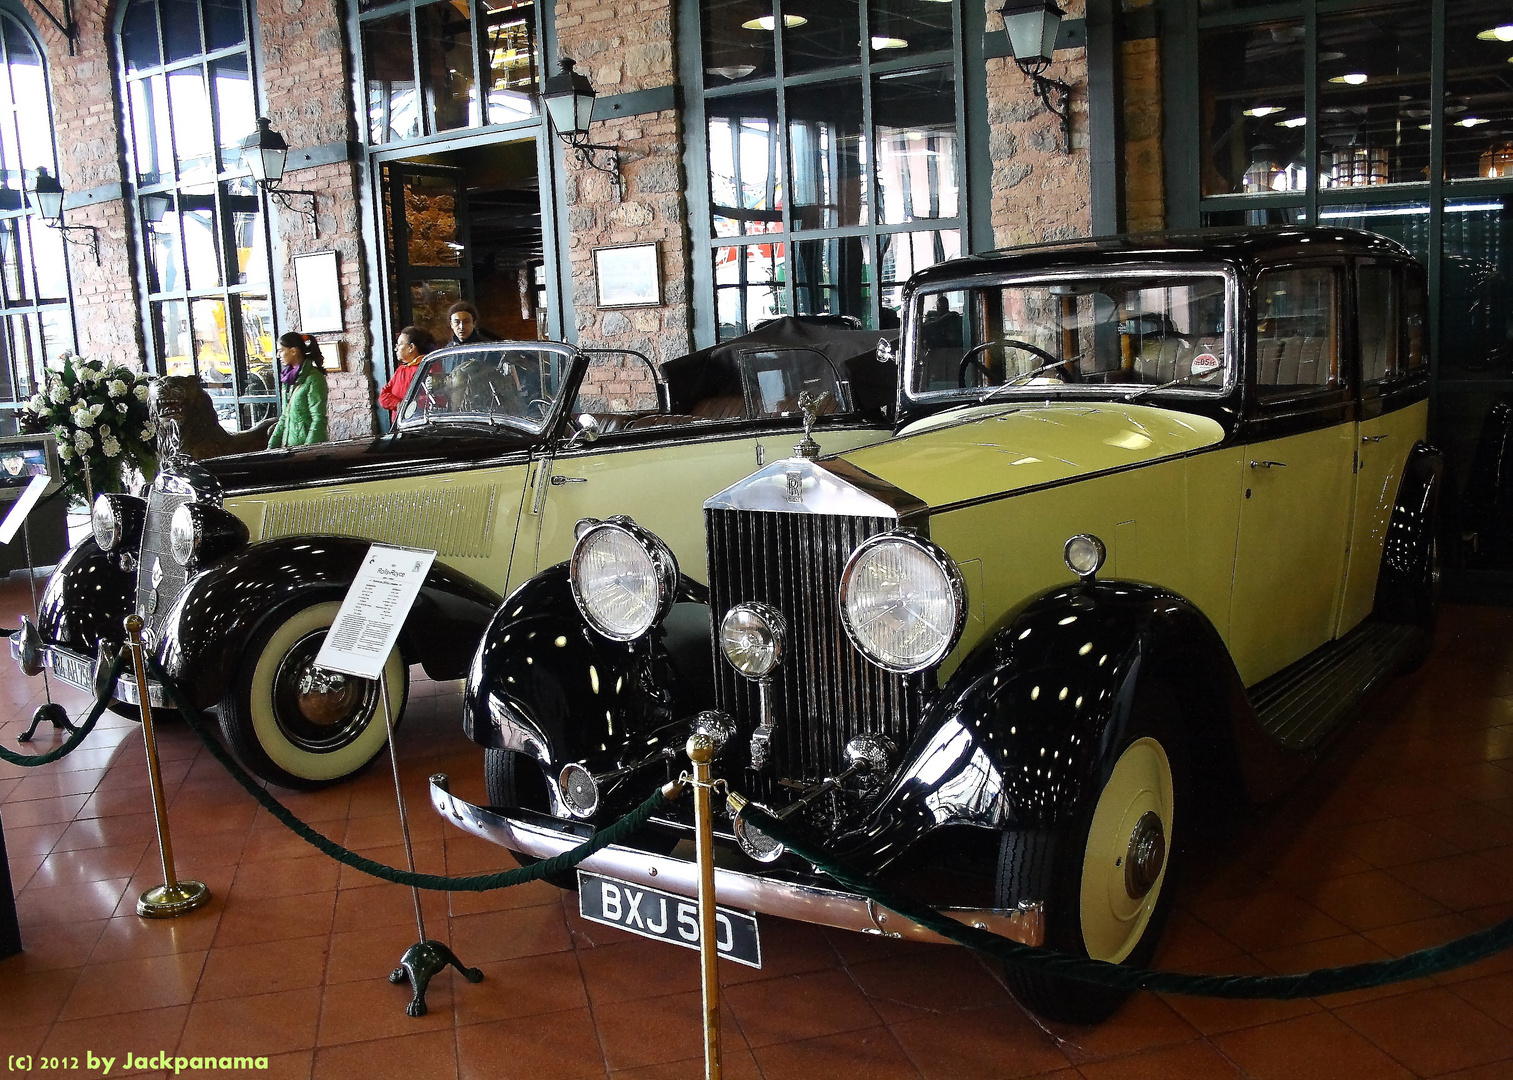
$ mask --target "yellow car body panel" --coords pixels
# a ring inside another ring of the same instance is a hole
[[[1218,443],[1224,435],[1220,424],[1204,417],[1136,404],[1075,403],[1007,405],[985,416],[975,409],[963,422],[897,438],[847,455],[847,459],[858,467],[918,497],[934,508],[1130,467],[1201,450]]]

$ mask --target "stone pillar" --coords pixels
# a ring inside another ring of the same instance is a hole
[[[1036,97],[1031,80],[1022,73],[1011,56],[987,61],[987,100],[993,167],[991,215],[995,246],[1007,247],[1086,236],[1092,232],[1087,117],[1087,61],[1085,48],[1058,51],[1044,75],[1071,85],[1072,153],[1064,153],[1060,122]],[[1065,0],[1067,18],[1085,18],[1085,0]],[[988,0],[989,28],[1001,29],[1000,4]]]
[[[690,350],[687,209],[681,163],[682,117],[675,109],[596,123],[589,136],[594,143],[618,147],[621,181],[581,165],[572,153],[567,153],[565,186],[573,301],[580,345],[634,349],[662,362],[684,354]],[[557,0],[557,28],[561,55],[575,59],[579,71],[590,78],[600,98],[675,84],[672,0]],[[597,307],[592,252],[595,247],[657,243],[661,268],[663,305],[657,307],[602,311]],[[556,56],[547,61],[556,70]]]
[[[1124,141],[1126,229],[1131,232],[1154,231],[1165,227],[1161,52],[1159,39],[1154,36],[1124,40],[1121,44]],[[1155,0],[1124,0],[1125,12],[1151,7]]]
[[[343,36],[344,5],[337,0],[272,0],[257,5],[261,50],[257,61],[271,127],[283,134],[290,147],[284,186],[315,192],[318,235],[313,235],[307,218],[268,200],[276,242],[275,275],[281,327],[299,329],[298,306],[293,273],[293,255],[332,248],[338,252],[344,332],[316,335],[326,355],[344,354],[341,372],[327,371],[329,436],[333,441],[374,435],[375,383],[371,375],[376,344],[370,337],[359,196],[364,177],[361,160],[347,160],[346,147],[356,145],[356,123],[351,96],[352,74]],[[293,197],[297,207],[308,206],[308,197]],[[317,163],[307,165],[312,150]]]
[[[116,84],[106,7],[100,0],[84,0],[71,8],[76,27],[73,56],[66,38],[39,12],[32,13],[46,56],[52,88],[59,179],[65,191],[65,223],[96,228],[101,261],[96,267],[86,245],[64,244],[69,267],[78,353],[142,369],[145,357],[136,291],[136,256],[130,238],[128,209],[117,187],[125,178],[125,150],[120,121],[123,110],[115,95]],[[86,194],[101,196],[83,205],[71,205]]]

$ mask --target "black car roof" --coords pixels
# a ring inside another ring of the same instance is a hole
[[[1379,234],[1346,228],[1280,226],[1276,227],[1236,227],[1161,232],[1060,241],[992,251],[958,258],[921,270],[911,281],[911,287],[961,279],[987,273],[996,274],[1144,262],[1154,259],[1162,262],[1251,264],[1306,255],[1351,254],[1413,259],[1411,253],[1397,242]]]

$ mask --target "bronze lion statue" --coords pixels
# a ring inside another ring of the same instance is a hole
[[[222,427],[210,397],[203,387],[198,376],[162,376],[151,381],[149,392],[149,411],[157,431],[160,456],[165,459],[178,456],[198,460],[265,449],[275,420],[271,418],[246,431],[230,432]]]

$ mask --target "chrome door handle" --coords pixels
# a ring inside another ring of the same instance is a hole
[[[1277,461],[1267,460],[1251,460],[1248,465],[1252,468],[1287,468],[1286,463]],[[555,483],[556,477],[552,477]]]
[[[571,483],[583,483],[587,482],[587,477],[577,477],[555,474],[550,477],[549,482],[552,486],[560,486]]]
[[[1377,443],[1387,438],[1389,434],[1381,434],[1375,435],[1362,436],[1362,443]]]

